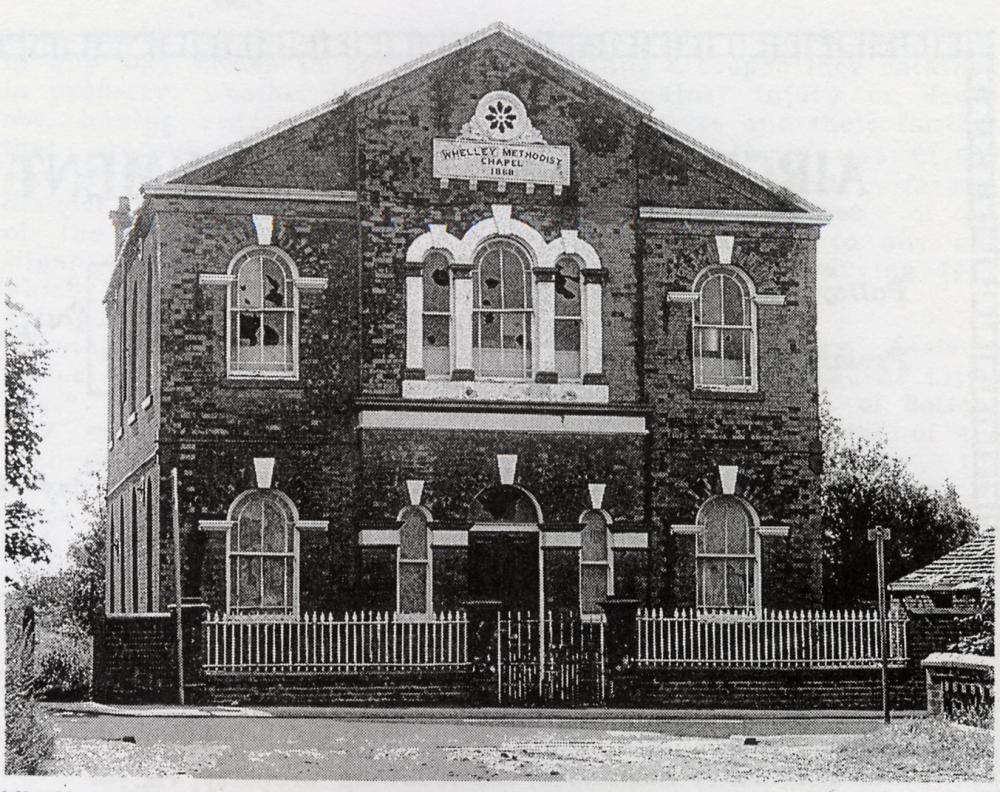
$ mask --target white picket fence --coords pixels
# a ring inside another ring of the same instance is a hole
[[[641,665],[776,667],[861,667],[877,665],[881,660],[879,621],[877,611],[790,611],[764,610],[759,618],[753,615],[708,614],[690,610],[675,610],[672,615],[660,609],[640,609],[637,614],[638,642],[637,662]],[[907,658],[905,615],[891,613],[888,622],[890,663],[903,663]]]
[[[441,613],[414,621],[389,612],[344,613],[343,619],[329,614],[305,614],[294,620],[279,617],[237,616],[218,613],[209,615],[203,625],[205,671],[211,673],[347,673],[364,671],[427,670],[459,669],[468,663],[468,626],[465,612]]]

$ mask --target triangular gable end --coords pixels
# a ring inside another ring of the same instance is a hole
[[[311,146],[317,138],[334,140],[344,132],[336,127],[348,123],[348,113],[338,120],[336,110],[345,108],[351,100],[496,34],[500,34],[569,71],[579,78],[638,113],[654,132],[679,142],[741,180],[745,179],[794,212],[821,213],[821,209],[789,190],[769,180],[652,116],[652,107],[503,22],[495,22],[487,27],[411,61],[346,91],[337,98],[289,118],[237,142],[164,173],[142,186],[142,192],[156,192],[158,187],[170,184],[219,184],[244,163],[252,163],[267,142],[279,143],[275,138],[284,137],[287,143],[287,133],[296,131],[293,144]],[[349,157],[340,166],[334,165],[328,177],[328,190],[343,190],[349,187],[347,169]],[[234,185],[225,180],[226,186],[253,185],[243,176]],[[282,187],[294,188],[306,185],[288,184]]]

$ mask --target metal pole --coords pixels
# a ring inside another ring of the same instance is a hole
[[[869,532],[869,539],[874,538],[876,545],[876,557],[880,638],[882,698],[884,721],[887,725],[891,722],[888,689],[888,662],[889,658],[888,629],[886,606],[885,563],[884,548],[884,541],[890,537],[890,530],[882,526],[877,526]]]
[[[185,704],[182,610],[181,581],[181,569],[180,565],[181,555],[178,483],[178,471],[174,467],[171,471],[172,489],[172,508],[173,526],[174,560],[175,603],[176,611],[176,641],[178,672],[178,704]]]

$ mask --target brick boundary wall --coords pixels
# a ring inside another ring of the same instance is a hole
[[[189,701],[194,704],[232,705],[372,706],[441,705],[463,706],[480,700],[485,687],[484,680],[469,671],[415,672],[297,675],[286,674],[206,675],[200,684],[186,687]]]
[[[614,675],[608,700],[609,707],[660,707],[668,709],[711,709],[830,710],[844,709],[877,710],[882,708],[880,667],[861,669],[728,668],[646,668],[632,667]],[[890,702],[893,709],[918,709],[924,706],[923,694],[917,682],[919,668],[907,667],[890,669]]]
[[[106,615],[100,611],[96,620],[93,644],[93,700],[104,703],[172,703],[176,700],[175,622],[172,614],[128,615]]]

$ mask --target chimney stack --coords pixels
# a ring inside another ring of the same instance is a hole
[[[109,218],[114,226],[115,238],[114,259],[117,260],[125,234],[131,226],[132,218],[130,207],[130,202],[128,196],[121,196],[119,199],[118,208],[109,212]]]

